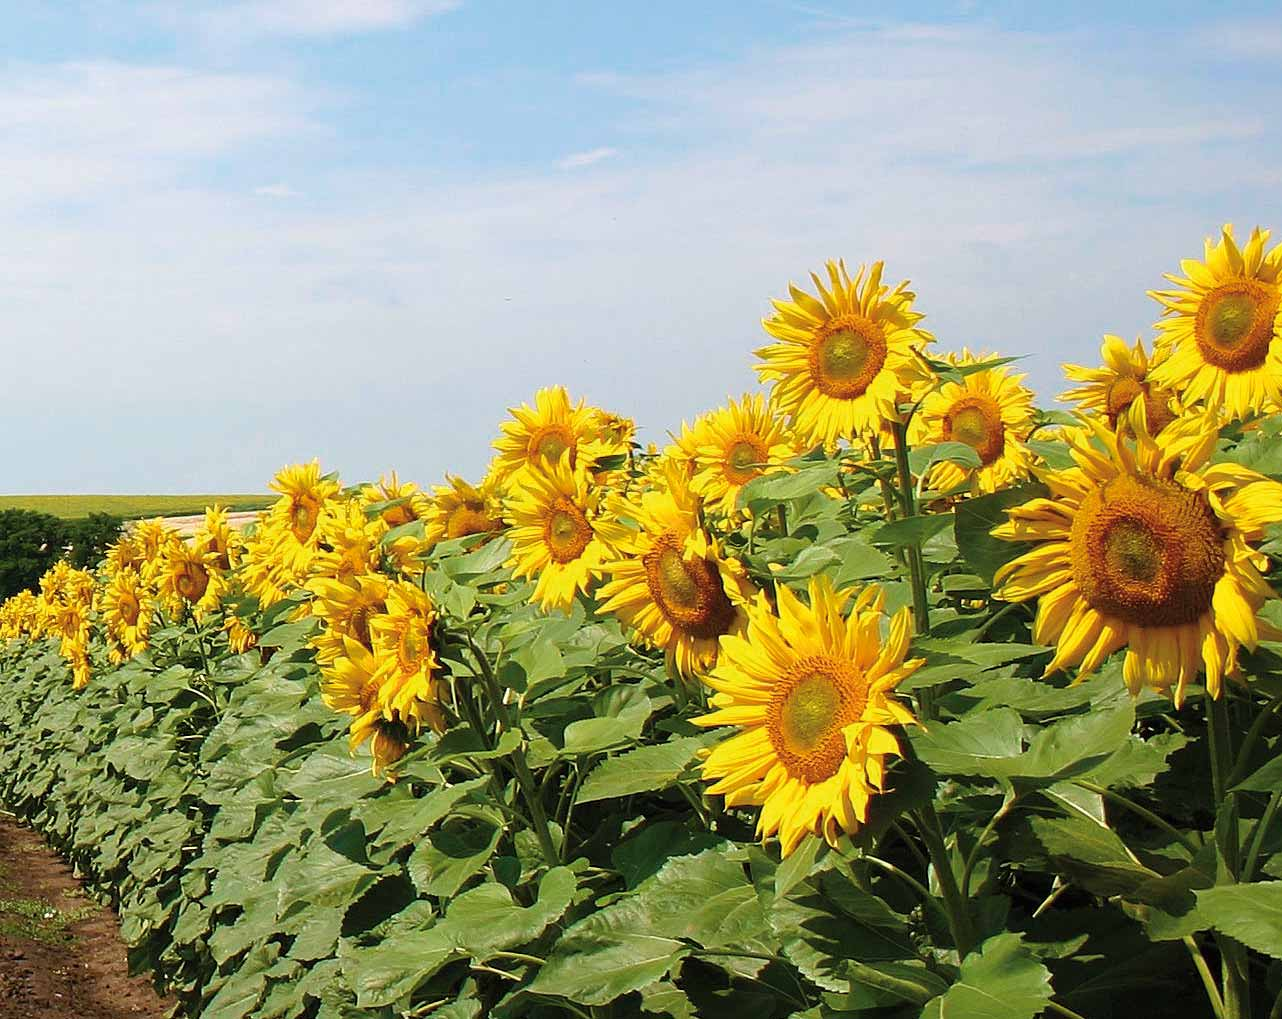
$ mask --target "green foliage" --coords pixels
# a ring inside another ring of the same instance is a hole
[[[108,513],[94,512],[85,517],[72,520],[66,524],[66,537],[68,548],[67,558],[73,566],[79,568],[92,567],[102,561],[109,546],[119,538],[123,522],[119,517]]]
[[[59,518],[43,513],[21,509],[0,509],[0,601],[22,590],[37,590],[40,578],[56,560],[62,556],[67,537],[66,525]]]

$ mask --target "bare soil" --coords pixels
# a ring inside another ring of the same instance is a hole
[[[145,976],[130,977],[116,915],[87,897],[68,866],[46,847],[38,835],[0,814],[0,1019],[163,1019],[173,1004],[159,997]]]

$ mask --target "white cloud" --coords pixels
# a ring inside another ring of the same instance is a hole
[[[591,150],[571,154],[557,162],[557,166],[563,170],[567,170],[587,167],[618,156],[618,150],[610,147],[599,147]]]
[[[325,36],[388,30],[406,27],[428,17],[456,9],[462,0],[242,0],[238,2],[213,5],[198,12],[197,19],[202,28],[214,36],[249,38],[268,36]],[[190,14],[190,8],[183,6],[171,15],[181,19]]]
[[[263,197],[285,199],[302,196],[300,192],[286,185],[279,184],[258,186],[254,188],[254,194]]]
[[[504,409],[551,382],[638,418],[650,439],[755,382],[750,368],[769,300],[828,257],[885,258],[891,278],[909,276],[942,348],[983,347],[1031,354],[1024,364],[1045,397],[1059,390],[1059,361],[1095,362],[1100,334],[1146,332],[1157,310],[1143,295],[1225,219],[1245,228],[1275,211],[1282,124],[1242,110],[1240,90],[1207,90],[1198,65],[1149,71],[1142,38],[1104,52],[1068,41],[983,30],[901,30],[865,32],[688,74],[593,78],[587,87],[628,97],[613,117],[629,155],[585,175],[546,171],[423,183],[422,167],[287,173],[309,202],[262,202],[253,184],[286,172],[260,163],[264,138],[317,131],[320,115],[288,83],[269,78],[116,67],[97,78],[80,67],[0,79],[0,292],[5,309],[6,352],[0,435],[20,436],[33,415],[51,421],[40,443],[5,452],[7,484],[14,488],[254,490],[282,463],[316,454],[353,481],[391,467],[427,483],[447,469],[478,474]],[[235,189],[197,186],[190,171],[206,165],[239,170]],[[1275,108],[1282,86],[1259,80],[1252,109]]]
[[[1202,35],[1199,42],[1206,52],[1223,54],[1228,57],[1254,59],[1282,59],[1282,21],[1273,20],[1226,22],[1213,26]]]

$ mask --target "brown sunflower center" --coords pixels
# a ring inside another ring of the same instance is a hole
[[[494,521],[486,514],[482,503],[469,501],[460,504],[449,513],[446,524],[446,536],[451,539],[494,530],[496,526]]]
[[[1123,475],[1088,493],[1071,527],[1071,551],[1074,579],[1088,604],[1099,612],[1131,624],[1148,627],[1179,626],[1194,622],[1210,608],[1214,589],[1226,566],[1220,527],[1204,496],[1169,481]]]
[[[943,432],[945,440],[961,442],[972,447],[979,456],[982,464],[986,466],[997,460],[1004,452],[1005,432],[999,406],[990,396],[973,394],[962,397],[955,402],[944,417]]]
[[[779,683],[766,712],[767,731],[776,755],[793,778],[812,783],[821,782],[835,775],[847,754],[844,727],[863,717],[868,692],[867,684],[853,663],[827,655],[814,655],[798,661]]]
[[[852,399],[863,395],[885,364],[887,347],[882,327],[874,321],[855,314],[844,314],[831,319],[817,329],[809,351],[809,369],[815,385],[825,395],[840,399]]]
[[[303,544],[309,539],[315,529],[319,514],[319,505],[315,499],[309,496],[304,495],[295,497],[290,512],[290,524],[291,530],[298,541]]]
[[[1149,382],[1142,382],[1132,376],[1121,376],[1108,385],[1105,395],[1105,409],[1110,426],[1116,430],[1120,418],[1131,406],[1136,398],[1143,397],[1146,418],[1150,434],[1157,435],[1177,417],[1170,409],[1170,392]]]
[[[544,542],[552,558],[559,563],[565,563],[578,559],[592,540],[594,533],[582,510],[567,497],[559,497],[553,504],[544,524]]]
[[[717,566],[706,559],[685,559],[674,536],[666,533],[657,540],[654,547],[642,557],[648,584],[654,602],[672,626],[689,636],[706,639],[715,638],[729,631],[734,619],[734,609],[725,593]]]
[[[366,603],[361,603],[354,607],[349,618],[348,623],[352,636],[367,648],[372,648],[372,642],[370,628],[370,618],[376,607]]]
[[[566,451],[570,451],[572,462],[576,445],[575,438],[567,426],[560,424],[551,424],[540,427],[531,437],[527,447],[529,459],[545,458],[552,463],[556,463]]]
[[[182,565],[175,579],[175,587],[180,596],[186,600],[193,603],[199,601],[208,588],[209,576],[203,565],[189,562]]]
[[[140,613],[140,606],[137,598],[132,592],[124,591],[119,594],[117,606],[118,612],[125,625],[132,626],[136,624]]]
[[[1194,324],[1194,334],[1203,359],[1210,364],[1231,373],[1256,369],[1264,364],[1275,329],[1275,321],[1282,296],[1282,290],[1254,279],[1237,279],[1221,285],[1210,291],[1200,302]]]
[[[726,451],[724,472],[727,480],[734,484],[742,484],[758,476],[762,472],[758,465],[764,463],[768,457],[768,451],[760,440],[752,436],[740,436]]]

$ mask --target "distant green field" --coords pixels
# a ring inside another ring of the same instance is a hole
[[[25,509],[47,513],[66,519],[83,518],[94,512],[103,512],[125,519],[161,516],[178,516],[202,513],[206,507],[217,503],[233,511],[261,509],[271,504],[275,497],[268,495],[203,495],[0,495],[0,509]]]

